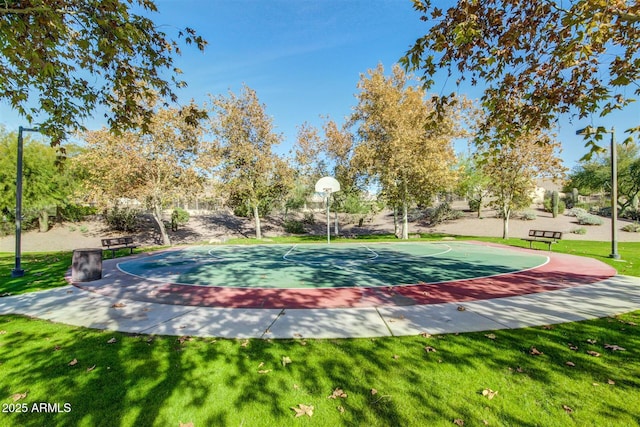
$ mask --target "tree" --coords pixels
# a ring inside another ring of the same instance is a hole
[[[309,196],[315,192],[315,182],[320,178],[326,174],[326,165],[321,155],[322,145],[318,129],[306,122],[299,126],[296,141],[293,150],[293,167],[295,171],[295,183],[286,203],[287,208],[298,208],[306,206],[306,202]]]
[[[452,109],[439,117],[432,116],[432,105],[424,101],[425,94],[422,88],[409,85],[409,78],[398,65],[394,66],[390,76],[386,78],[382,64],[374,70],[369,70],[368,76],[362,75],[359,83],[358,104],[353,111],[352,122],[357,126],[360,139],[355,149],[355,161],[377,181],[386,200],[393,206],[401,206],[403,225],[401,235],[403,239],[408,239],[408,207],[413,202],[428,204],[437,192],[452,188],[456,178],[453,168],[455,157],[452,148],[452,140],[458,133],[455,113]]]
[[[509,220],[513,211],[530,205],[532,192],[535,188],[536,179],[544,177],[558,178],[565,172],[557,155],[560,145],[547,134],[537,132],[527,135],[519,134],[517,138],[494,135],[494,141],[483,143],[477,143],[476,155],[482,166],[482,172],[490,179],[490,188],[494,199],[493,204],[500,214],[503,220],[503,239],[508,238],[509,227]]]
[[[408,70],[422,70],[426,87],[432,86],[437,72],[442,69],[459,75],[458,83],[469,78],[472,85],[481,84],[485,87],[482,102],[488,114],[478,136],[490,142],[494,132],[513,135],[551,128],[560,113],[574,113],[582,118],[597,113],[604,116],[631,103],[640,93],[640,3],[636,2],[600,0],[570,0],[563,2],[547,0],[460,0],[445,12],[427,0],[414,0],[414,7],[428,27],[427,33],[418,39],[401,61]],[[597,150],[598,135],[592,135],[586,144]],[[448,96],[440,98],[441,105],[446,105]],[[635,126],[629,132],[640,132],[640,126]]]
[[[640,196],[640,149],[636,143],[617,144],[618,166],[618,208],[623,211],[632,204],[634,197]],[[599,154],[596,158],[581,161],[569,176],[569,180],[566,187],[570,189],[576,187],[583,195],[603,191],[611,192],[611,158],[609,154]]]
[[[49,228],[48,218],[51,208],[63,207],[68,204],[76,183],[69,170],[60,170],[57,164],[57,158],[55,149],[26,135],[24,139],[23,166],[23,203],[25,216],[28,220],[38,218],[39,232],[46,232]],[[17,132],[7,133],[0,128],[0,212],[10,217],[15,217],[16,197],[16,185],[15,181],[17,153]]]
[[[460,196],[467,198],[470,208],[476,212],[480,218],[483,205],[490,196],[490,181],[488,176],[483,173],[482,166],[479,162],[477,157],[468,156],[460,158],[458,165],[459,175],[459,180],[457,186],[457,191]]]
[[[211,116],[212,130],[216,139],[214,148],[221,160],[219,174],[232,200],[247,205],[254,218],[257,240],[262,238],[260,215],[261,207],[268,209],[276,201],[284,197],[292,186],[292,177],[291,170],[285,161],[272,152],[272,148],[281,142],[281,135],[274,133],[272,119],[265,113],[266,106],[260,103],[255,91],[244,85],[241,95],[237,96],[230,91],[227,97],[221,95],[212,99],[213,109]]]
[[[187,84],[177,78],[181,71],[174,66],[174,55],[180,54],[180,44],[158,29],[147,15],[158,10],[153,0],[29,0],[3,2],[0,6],[0,100],[6,101],[29,122],[39,121],[40,131],[50,136],[53,144],[59,143],[70,130],[83,129],[82,121],[92,116],[97,107],[106,107],[105,115],[111,128],[120,130],[140,125],[145,132],[154,115],[151,103],[158,93],[163,99],[178,100],[173,90]],[[195,43],[201,51],[207,42],[189,27],[177,34],[187,44]],[[134,13],[137,8],[145,14]]]
[[[162,217],[163,210],[169,201],[182,196],[196,193],[200,190],[202,179],[194,165],[202,142],[204,128],[194,124],[181,115],[179,109],[158,109],[153,115],[146,134],[129,132],[119,135],[115,135],[105,128],[97,131],[86,131],[83,136],[89,150],[83,155],[78,157],[77,162],[92,165],[86,172],[86,186],[91,196],[103,206],[113,205],[120,197],[134,199],[146,204],[150,209],[161,234],[163,245],[172,245]],[[195,112],[198,108],[194,105],[190,105]]]

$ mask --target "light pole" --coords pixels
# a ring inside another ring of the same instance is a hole
[[[15,266],[11,273],[11,277],[21,277],[24,275],[24,271],[21,267],[21,233],[22,211],[22,186],[23,164],[23,132],[37,132],[40,130],[33,128],[25,128],[20,125],[18,135],[17,157],[16,192],[16,199],[15,222],[16,226],[15,245]]]
[[[599,131],[603,133],[607,133],[611,134],[610,144],[611,166],[611,253],[608,257],[615,259],[620,259],[620,255],[618,254],[617,235],[617,208],[618,200],[617,177],[617,149],[615,141],[615,129],[613,126],[609,131],[602,128],[595,129],[589,126],[588,127],[581,129],[576,132],[577,135],[588,135],[593,134]]]

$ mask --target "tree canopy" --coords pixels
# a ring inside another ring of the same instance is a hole
[[[427,33],[418,39],[402,60],[405,68],[422,71],[425,85],[430,88],[435,82],[435,75],[440,69],[459,76],[458,83],[466,79],[473,85],[483,84],[482,103],[488,114],[478,136],[490,142],[492,133],[513,134],[526,133],[533,129],[550,129],[561,113],[576,114],[580,117],[604,116],[633,102],[640,93],[640,2],[619,0],[572,0],[561,2],[550,0],[461,0],[445,11],[430,0],[414,0],[414,6],[427,26]],[[597,150],[598,135],[590,135],[587,144]],[[439,102],[445,106],[449,96],[442,96]],[[640,126],[635,125],[629,132],[640,132]]]
[[[41,132],[50,136],[55,145],[70,131],[84,128],[81,123],[101,107],[105,108],[105,116],[112,129],[121,130],[140,125],[146,131],[154,113],[150,106],[157,95],[167,100],[176,101],[175,89],[187,84],[179,79],[180,70],[174,66],[174,56],[180,53],[180,44],[161,31],[148,16],[158,10],[153,0],[25,0],[0,3],[0,100],[7,102],[29,122],[37,121]],[[191,28],[186,28],[176,36],[187,44],[195,44],[202,51],[207,42]]]

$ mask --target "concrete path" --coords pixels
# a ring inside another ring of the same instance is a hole
[[[140,301],[106,296],[80,289],[71,285],[50,290],[0,298],[0,314],[20,314],[71,325],[133,333],[234,338],[328,338],[369,337],[415,335],[422,333],[437,334],[517,328],[576,321],[613,315],[640,309],[640,278],[618,275],[599,282],[552,291],[519,296],[464,302],[403,306],[378,306],[357,308],[303,309],[273,309],[200,307]]]

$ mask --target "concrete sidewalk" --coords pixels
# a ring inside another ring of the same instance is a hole
[[[422,333],[437,334],[518,328],[583,320],[640,310],[640,278],[620,275],[596,283],[553,291],[512,297],[480,300],[471,302],[402,306],[378,306],[362,308],[306,309],[263,309],[203,307],[162,304],[109,297],[70,286],[21,295],[0,298],[0,314],[20,314],[76,326],[135,333],[168,335],[237,338],[336,338],[416,335]]]

